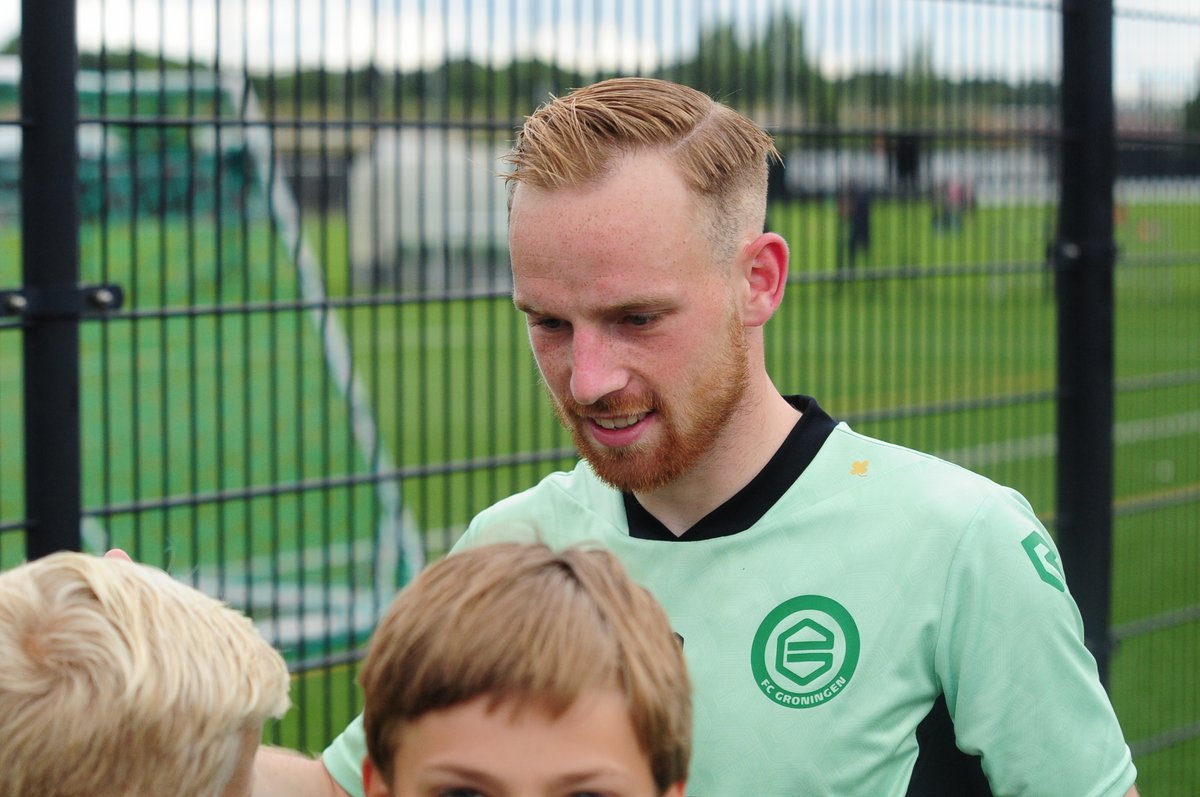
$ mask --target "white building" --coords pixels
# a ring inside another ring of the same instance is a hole
[[[356,284],[431,292],[483,289],[507,286],[511,279],[507,256],[507,191],[501,174],[506,146],[470,138],[466,132],[432,128],[378,131],[369,148],[355,158],[349,169],[349,251]]]

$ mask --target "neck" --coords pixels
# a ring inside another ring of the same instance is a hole
[[[762,470],[780,447],[801,415],[779,392],[764,371],[749,386],[738,411],[721,431],[707,456],[689,471],[667,486],[649,493],[635,493],[638,502],[676,536],[681,535],[702,518],[734,496]]]

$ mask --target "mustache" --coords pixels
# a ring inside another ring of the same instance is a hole
[[[563,414],[573,417],[591,418],[598,417],[626,416],[635,415],[656,410],[659,404],[653,396],[638,396],[630,395],[605,397],[586,405],[579,403],[569,396],[555,397],[555,401]]]

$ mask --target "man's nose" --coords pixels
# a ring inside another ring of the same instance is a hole
[[[617,345],[597,331],[577,328],[572,341],[572,366],[570,387],[574,400],[581,405],[591,405],[603,398],[626,387],[629,377],[628,372],[621,360]]]

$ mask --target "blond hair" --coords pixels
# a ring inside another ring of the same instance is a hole
[[[511,153],[504,159],[513,167],[505,179],[512,188],[521,183],[547,189],[581,186],[605,178],[624,154],[646,150],[662,152],[673,162],[690,190],[708,205],[711,238],[718,256],[730,255],[744,231],[761,232],[765,224],[768,158],[780,158],[769,134],[750,119],[690,87],[658,79],[625,77],[598,82],[553,99],[526,118]]]
[[[224,792],[249,733],[256,740],[267,717],[281,717],[288,707],[289,676],[283,659],[257,632],[248,618],[150,566],[64,551],[0,573],[0,795],[31,797],[131,797],[149,795],[216,797]]]
[[[663,609],[645,589],[632,582],[615,556],[606,551],[570,549],[557,553],[542,545],[498,543],[452,555],[428,568],[398,595],[377,628],[359,676],[364,690],[364,723],[370,759],[389,783],[402,727],[429,712],[453,707],[484,695],[493,707],[505,702],[520,710],[537,709],[557,719],[585,692],[616,688],[626,696],[635,733],[660,791],[686,779],[691,743],[690,687],[682,652]]]

